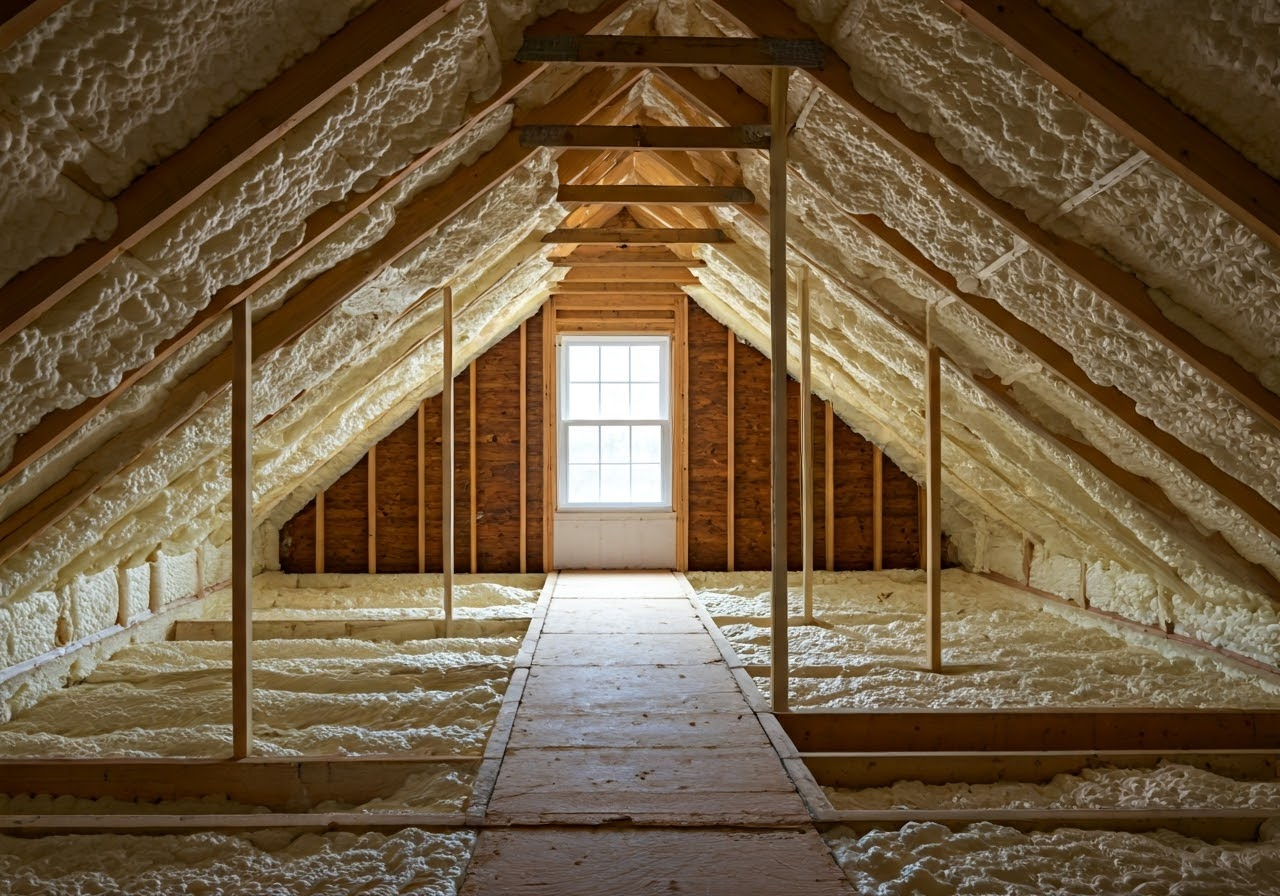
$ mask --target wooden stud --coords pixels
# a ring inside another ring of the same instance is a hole
[[[879,445],[872,445],[872,569],[879,572],[883,567],[883,559],[884,513],[883,453]]]
[[[252,498],[253,478],[252,323],[250,302],[243,302],[232,311],[234,353],[231,426],[232,492],[232,743],[233,757],[239,759],[249,756],[253,751],[252,618],[252,557],[253,513]]]
[[[315,560],[315,573],[322,575],[325,571],[325,490],[321,489],[316,495]]]
[[[377,491],[376,486],[377,460],[377,443],[371,445],[367,454],[367,524],[368,535],[367,544],[367,565],[369,574],[376,574],[377,570]]]
[[[552,297],[543,305],[543,424],[544,428],[543,449],[543,570],[549,573],[554,570],[554,531],[555,511],[558,506],[558,483],[557,476],[558,454],[557,423],[558,418],[556,377],[558,364],[556,351],[557,311],[556,299]]]
[[[941,354],[935,339],[935,309],[930,303],[926,311],[926,448],[925,455],[927,475],[926,484],[926,551],[927,609],[926,616],[928,668],[935,673],[942,671],[941,612],[941,425],[940,370]]]
[[[519,543],[519,570],[522,574],[527,572],[527,541],[528,537],[527,490],[528,461],[527,452],[528,400],[527,392],[528,386],[527,320],[521,322],[519,330],[520,336],[519,371]]]
[[[676,425],[678,440],[676,457],[678,466],[676,477],[679,490],[677,529],[678,533],[677,570],[682,572],[689,570],[689,473],[690,463],[688,430],[691,422],[689,418],[690,367],[688,334],[689,300],[686,294],[680,299],[677,326],[678,387],[679,391],[677,407],[679,415]]]
[[[426,572],[427,556],[426,512],[426,463],[425,459],[426,445],[425,416],[426,401],[419,403],[417,410],[417,508],[418,570],[420,574]]]
[[[825,406],[824,434],[825,448],[824,458],[825,462],[824,508],[825,512],[825,568],[829,571],[835,571],[835,461],[834,438],[835,429],[834,410],[832,402],[826,401]]]
[[[517,60],[527,62],[572,62],[584,65],[686,66],[820,67],[824,61],[826,49],[820,41],[767,38],[733,38],[690,36],[626,35],[561,35],[527,38],[517,54]]]
[[[543,243],[587,244],[596,243],[611,244],[617,246],[636,244],[717,244],[731,242],[720,228],[562,228],[553,230],[542,238]]]
[[[476,416],[477,380],[477,361],[473,360],[468,369],[469,397],[469,486],[470,538],[470,573],[475,574],[478,570],[478,540],[477,525],[479,517],[477,502],[477,447]]]
[[[810,302],[808,268],[800,267],[798,274],[798,321],[800,348],[799,416],[800,430],[799,458],[801,469],[802,576],[802,585],[804,604],[804,617],[808,625],[813,623],[813,575],[815,542],[814,523],[814,450],[812,416],[811,336],[810,331]]]
[[[785,711],[789,704],[789,682],[787,524],[787,339],[788,300],[786,222],[787,140],[786,132],[788,69],[777,67],[772,70],[770,101],[771,125],[770,163],[770,300],[771,388],[771,538],[771,703],[775,711]]]
[[[563,204],[589,203],[654,204],[669,206],[733,205],[755,202],[754,194],[744,186],[698,186],[635,184],[561,184],[558,189],[556,200]]]
[[[1088,565],[1087,560],[1081,559],[1079,562],[1079,580],[1078,601],[1081,607],[1088,609],[1090,608],[1087,583]]]
[[[442,290],[442,397],[441,401],[442,545],[442,596],[445,637],[452,635],[455,499],[454,494],[454,421],[453,327],[453,298],[451,286],[445,285]]]
[[[735,570],[736,506],[735,487],[735,471],[736,467],[735,446],[735,362],[737,337],[731,328],[727,328],[727,444],[726,448],[727,468],[727,504],[726,509],[727,527],[726,569],[731,572]]]

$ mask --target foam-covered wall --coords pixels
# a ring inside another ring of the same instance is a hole
[[[1016,244],[1002,227],[799,75],[791,88],[790,236],[794,259],[813,271],[815,390],[908,472],[920,475],[922,350],[914,333],[931,303],[952,364],[944,370],[945,515],[956,560],[1021,579],[1029,540],[1031,585],[1074,598],[1083,584],[1092,604],[1276,663],[1280,655],[1275,589],[1258,585],[1260,568],[1280,575],[1280,545],[1273,536],[958,303],[954,303],[850,223],[849,213],[877,214],[943,268],[1061,343],[1094,380],[1123,389],[1149,418],[1272,502],[1280,504],[1280,436],[1035,251],[980,279],[976,276]],[[1280,387],[1280,253],[1150,160],[1064,216],[1053,210],[1137,154],[1131,143],[1099,124],[935,0],[800,1],[795,9],[850,65],[856,90],[924,132],[989,191],[1138,275],[1164,312],[1204,342],[1230,353],[1272,389]],[[339,95],[0,347],[0,460],[45,415],[105,392],[193,319],[218,289],[246,280],[301,244],[306,216],[394,171],[467,123],[467,103],[492,93],[526,23],[565,4],[468,1]],[[0,282],[115,226],[111,197],[370,5],[246,0],[230,4],[127,7],[103,0],[68,4],[0,55]],[[460,368],[534,311],[556,276],[536,240],[560,220],[553,155],[539,150],[500,185],[379,274],[307,333],[256,364],[255,511],[262,522],[257,565],[272,565],[272,531],[406,418],[440,384],[440,285],[454,286]],[[228,393],[210,394],[199,373],[229,342],[223,322],[191,341],[79,431],[0,489],[0,520],[9,519],[46,491],[87,476],[101,485],[0,567],[0,623],[5,665],[15,665],[143,613],[155,594],[191,594],[195,567],[177,560],[205,553],[205,581],[216,581],[229,533]],[[1160,1],[1053,0],[1050,9],[1274,174],[1280,32],[1256,4],[1182,2],[1176,16]],[[318,274],[372,247],[419,196],[496,145],[513,121],[508,103],[295,263],[253,298],[255,320],[276,309]],[[719,212],[737,245],[705,250],[696,300],[760,349],[767,348],[767,234],[740,213]],[[644,0],[628,14],[629,30],[734,34],[731,20],[710,3]],[[1087,443],[1163,492],[1173,510],[1136,498],[1064,446],[1063,438]],[[681,121],[668,92],[642,82],[624,106],[647,120]],[[757,153],[739,153],[741,175],[767,205],[767,162]],[[1018,401],[1013,411],[974,384],[970,374],[999,377]],[[537,105],[577,73],[560,70],[518,100]],[[768,86],[758,73],[726,72],[760,100]]]

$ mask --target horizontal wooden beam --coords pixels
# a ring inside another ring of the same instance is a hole
[[[769,144],[769,125],[748,125],[724,127],[691,127],[635,125],[540,125],[520,127],[521,146],[608,150],[619,149],[642,150],[715,150],[766,149]]]
[[[603,266],[619,266],[642,265],[649,267],[659,266],[685,268],[696,268],[705,267],[706,263],[700,259],[682,259],[664,247],[642,246],[629,246],[616,249],[602,246],[587,246],[579,248],[567,255],[556,256],[551,259],[553,265],[560,266],[594,265]]]
[[[138,835],[150,835],[212,831],[229,833],[287,829],[296,832],[327,833],[337,831],[368,832],[392,832],[408,829],[453,829],[469,825],[465,813],[361,812],[320,812],[168,815],[161,814],[41,815],[0,815],[0,834],[13,837],[114,833]]]
[[[585,294],[606,295],[680,295],[684,293],[679,285],[669,282],[567,282],[563,281],[551,289],[561,295]]]
[[[961,710],[947,709],[777,713],[777,719],[800,752],[959,752],[985,750],[1008,752],[1052,750],[1096,751],[1139,750],[1158,752],[1169,750],[1204,751],[1256,749],[1275,749],[1280,742],[1280,711],[1106,708],[1102,709],[993,709]]]
[[[460,0],[380,0],[269,84],[210,124],[189,144],[148,170],[113,200],[118,224],[106,239],[87,239],[66,255],[45,259],[11,279],[0,291],[0,343],[22,329],[133,246],[158,229],[342,91],[462,5]]]
[[[1215,841],[1226,840],[1247,842],[1257,840],[1261,827],[1274,813],[1264,809],[1223,809],[1196,807],[1181,809],[1154,808],[1114,809],[930,809],[836,810],[818,812],[817,820],[823,824],[838,824],[860,834],[878,830],[899,828],[911,823],[933,823],[959,830],[975,824],[991,823],[1028,832],[1051,831],[1063,828],[1133,833],[1168,830],[1193,838]]]
[[[391,642],[432,639],[443,636],[443,621],[435,619],[313,619],[309,620],[287,619],[278,620],[255,619],[253,625],[253,640],[288,639],[327,639],[344,638]],[[175,641],[227,641],[231,639],[231,623],[226,620],[191,619],[175,621],[171,637]],[[466,620],[467,637],[510,637],[524,634],[528,626],[528,619],[486,619]]]
[[[688,36],[580,35],[558,35],[545,37],[527,38],[517,53],[516,60],[528,62],[568,62],[590,65],[681,66],[795,67],[818,68],[825,63],[826,48],[820,41],[768,38],[721,38]]]
[[[553,230],[542,238],[543,243],[583,244],[592,243],[612,244],[620,247],[632,244],[713,244],[731,242],[721,229],[677,228],[564,228]]]
[[[306,811],[327,799],[357,804],[394,793],[408,777],[446,763],[474,772],[478,767],[480,756],[418,756],[413,758],[378,756],[337,756],[313,758],[191,759],[85,759],[0,761],[0,794],[44,794],[91,799],[106,797],[147,802],[196,798],[219,793],[236,802],[265,806],[281,812]]]
[[[642,283],[675,284],[695,285],[700,282],[697,277],[687,270],[672,267],[608,265],[583,265],[575,265],[560,282],[561,288],[567,284],[582,283],[608,284],[625,283],[635,284]]]
[[[1272,245],[1280,249],[1280,184],[1246,157],[1032,0],[943,0],[952,9],[989,38],[1004,47],[1055,86],[1067,97],[1128,139]]]
[[[754,192],[743,186],[688,186],[613,184],[561,184],[557,192],[557,201],[566,204],[583,203],[642,204],[678,206],[698,206],[729,205],[751,203],[755,201]]]

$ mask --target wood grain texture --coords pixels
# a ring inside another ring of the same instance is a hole
[[[418,515],[416,506],[418,490],[418,421],[416,413],[378,445],[375,471],[377,504],[375,511],[377,526],[376,552],[377,568],[380,573],[412,573],[418,570]]]
[[[477,568],[489,572],[515,573],[520,570],[520,341],[518,331],[496,345],[475,362],[472,369],[476,372],[475,469]]]
[[[724,510],[728,498],[727,475],[727,444],[728,440],[727,377],[728,349],[725,328],[700,307],[692,305],[689,311],[689,377],[691,385],[689,399],[690,426],[688,430],[689,452],[689,563],[691,569],[706,570],[724,569],[728,529]]]

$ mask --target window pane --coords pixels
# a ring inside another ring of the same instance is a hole
[[[631,466],[627,464],[605,464],[600,466],[600,501],[604,503],[628,503],[632,501],[630,478]]]
[[[569,464],[568,469],[568,477],[567,500],[571,503],[598,503],[600,499],[599,492],[599,466],[591,464]]]
[[[627,463],[630,459],[630,426],[603,426],[601,430],[601,461],[605,463]]]
[[[662,426],[632,426],[631,431],[631,459],[633,463],[651,463],[660,464],[662,457]]]
[[[599,394],[600,387],[595,383],[570,383],[569,388],[569,396],[567,414],[568,419],[591,419],[600,417]]]
[[[660,503],[663,498],[663,494],[661,474],[662,468],[660,463],[632,465],[632,501],[648,503]]]
[[[661,409],[659,385],[655,383],[639,383],[630,386],[631,416],[637,419],[658,419],[664,416]]]
[[[574,382],[587,382],[599,380],[599,347],[590,345],[569,345],[568,350],[568,361],[569,381]]]
[[[600,349],[600,381],[605,382],[627,382],[629,378],[629,357],[630,347],[626,345],[602,345]]]
[[[593,426],[571,426],[568,433],[568,448],[567,461],[571,464],[594,464],[599,462],[599,427]]]
[[[615,419],[624,419],[632,416],[629,404],[629,386],[625,384],[617,384],[605,383],[600,386],[601,397],[600,406],[600,417]]]
[[[632,382],[651,382],[656,383],[660,381],[661,359],[661,349],[659,345],[639,345],[631,347],[631,373],[630,378]]]

